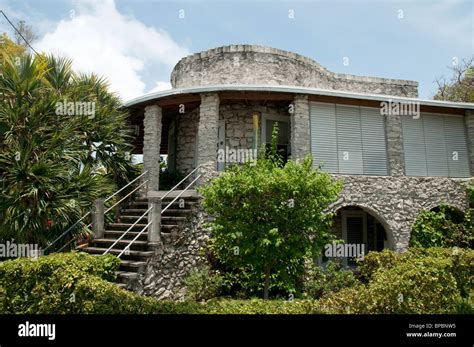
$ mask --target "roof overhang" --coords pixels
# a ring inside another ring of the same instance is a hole
[[[310,96],[325,96],[329,97],[382,102],[418,103],[422,106],[474,110],[474,103],[464,103],[445,101],[431,100],[375,94],[370,94],[342,91],[323,89],[302,87],[279,85],[249,85],[228,84],[224,85],[211,85],[172,89],[153,93],[146,94],[128,101],[124,105],[126,108],[150,105],[156,103],[166,102],[166,99],[174,99],[188,95],[217,92],[219,93],[226,92],[244,92],[265,93],[306,94]]]

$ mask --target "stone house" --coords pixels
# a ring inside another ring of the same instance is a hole
[[[232,45],[209,50],[185,57],[178,62],[171,74],[172,89],[142,96],[127,103],[137,130],[136,153],[143,154],[145,170],[149,172],[149,191],[159,191],[159,155],[167,154],[169,167],[187,174],[197,167],[206,179],[223,170],[227,162],[238,159],[237,154],[252,154],[252,150],[270,141],[273,124],[279,123],[278,149],[285,157],[298,160],[312,153],[314,165],[345,181],[341,197],[333,207],[336,212],[334,231],[349,243],[364,243],[370,251],[389,248],[399,251],[407,250],[413,223],[421,212],[445,204],[464,212],[469,207],[464,187],[474,171],[474,104],[418,99],[418,83],[414,81],[349,75],[333,73],[311,59],[294,53],[267,47],[250,45]],[[226,153],[225,160],[219,159],[219,153]]]

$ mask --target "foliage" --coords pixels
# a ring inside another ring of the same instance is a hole
[[[473,67],[474,57],[466,61],[457,62],[451,66],[452,76],[448,82],[444,77],[442,77],[437,79],[438,89],[434,98],[436,100],[443,100],[459,102],[474,102],[474,65]]]
[[[305,296],[315,299],[317,299],[339,291],[345,288],[353,287],[360,284],[353,271],[344,269],[340,263],[332,261],[330,261],[323,267],[318,266],[313,263],[306,276],[303,289]]]
[[[473,227],[470,211],[463,215],[447,206],[442,206],[437,210],[425,211],[420,214],[414,224],[410,242],[411,246],[418,247],[473,247],[474,238],[472,233]]]
[[[205,301],[218,296],[219,295],[223,285],[223,279],[221,275],[217,272],[211,270],[209,266],[202,266],[202,267],[194,269],[191,271],[185,281],[187,289],[187,298],[194,301]]]
[[[206,313],[213,314],[313,314],[320,313],[318,309],[317,302],[310,300],[265,300],[254,298],[249,300],[240,300],[218,299],[212,300],[206,303]]]
[[[182,180],[185,176],[184,174],[177,170],[173,171],[174,172],[170,171],[167,167],[164,170],[160,172],[159,181],[159,186],[161,190],[169,190]]]
[[[151,298],[143,297],[120,288],[107,280],[115,280],[115,273],[120,263],[119,259],[111,255],[97,257],[83,253],[72,252],[65,254],[54,254],[36,259],[24,258],[0,262],[0,313],[31,314],[61,314],[70,313],[93,314],[134,314],[157,313],[163,314],[170,313],[200,313],[200,305],[192,303],[161,302]]]
[[[0,225],[0,240],[11,238],[23,243],[38,243],[40,247],[44,247],[88,211],[93,200],[108,195],[114,188],[114,183],[126,182],[130,164],[126,154],[130,147],[128,131],[126,124],[127,113],[120,109],[121,103],[117,97],[107,91],[106,81],[93,75],[78,75],[71,70],[71,61],[54,57],[23,55],[15,57],[3,50],[2,78],[0,84],[0,210],[4,212]],[[71,102],[89,102],[95,105],[93,114],[58,112],[58,105]],[[72,236],[86,232],[82,225],[73,231]]]
[[[9,35],[5,34],[0,35],[0,69],[5,62],[5,57],[7,56],[13,59],[16,63],[22,54],[23,55],[26,51],[25,47],[12,41],[8,36]]]
[[[312,160],[308,156],[301,164],[290,160],[283,166],[280,159],[267,155],[260,156],[256,163],[248,163],[228,167],[222,174],[200,189],[204,199],[203,205],[207,212],[216,217],[212,223],[212,239],[210,245],[212,251],[220,262],[230,268],[240,271],[249,267],[254,275],[251,279],[253,287],[264,287],[264,297],[267,298],[269,289],[281,283],[287,291],[297,292],[297,281],[304,271],[304,257],[310,254],[316,255],[320,253],[324,244],[333,237],[329,229],[331,221],[331,215],[324,213],[328,207],[337,197],[341,187],[340,182],[334,182],[330,175],[312,168]]]

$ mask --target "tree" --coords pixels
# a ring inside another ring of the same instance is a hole
[[[473,67],[474,57],[467,61],[463,60],[462,62],[454,64],[450,68],[452,72],[452,77],[448,82],[444,76],[436,80],[438,87],[438,89],[434,97],[435,100],[443,100],[459,102],[474,102],[474,65]]]
[[[126,122],[127,113],[120,108],[121,102],[115,95],[108,93],[105,81],[93,75],[77,75],[72,71],[71,61],[50,56],[23,54],[19,59],[3,52],[4,62],[0,84],[0,210],[3,214],[0,224],[0,239],[14,238],[17,242],[36,243],[44,247],[75,222],[90,208],[93,200],[111,193],[114,181],[107,176],[113,171],[115,176],[126,176],[128,163],[124,158],[124,148],[130,148]],[[77,107],[85,105],[89,102],[93,112],[76,112],[85,110]],[[125,164],[121,167],[114,163],[116,157],[122,158]],[[81,233],[85,230],[80,227],[72,231],[72,235]]]
[[[26,52],[26,50],[24,46],[15,43],[9,38],[7,34],[3,33],[5,34],[0,35],[0,52],[3,54],[0,54],[0,71],[1,73],[1,68],[4,62],[4,57],[6,56],[13,57],[13,59],[17,59],[18,58]]]
[[[38,37],[31,26],[27,24],[24,20],[19,20],[16,24],[16,29],[19,31],[14,31],[15,42],[17,45],[21,45],[25,47],[27,47],[25,40],[31,45],[33,43],[38,39]]]
[[[277,158],[267,151],[266,155],[261,155],[255,164],[249,163],[228,167],[221,175],[199,189],[204,198],[203,207],[216,219],[211,223],[212,233],[210,244],[211,250],[219,261],[235,269],[251,269],[255,274],[247,279],[257,281],[263,277],[263,296],[267,300],[272,283],[278,283],[292,292],[296,291],[297,282],[304,272],[304,262],[307,257],[318,257],[324,246],[333,237],[330,228],[332,215],[326,212],[330,204],[336,200],[341,188],[341,182],[336,182],[327,174],[312,168],[312,160],[309,156],[300,164],[290,160],[283,165],[281,159]]]

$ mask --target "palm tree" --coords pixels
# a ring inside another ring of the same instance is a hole
[[[114,180],[125,180],[131,163],[123,158],[130,149],[130,138],[126,123],[127,115],[120,107],[121,103],[117,97],[107,91],[106,81],[93,75],[78,75],[73,72],[70,60],[46,56],[35,56],[25,54],[18,60],[4,54],[3,76],[0,80],[0,186],[0,241],[12,238],[21,243],[36,243],[43,247],[48,244],[82,216],[91,206],[92,201],[109,194],[114,188]],[[87,102],[94,104],[94,115],[58,111],[58,106],[68,102],[74,105]],[[71,232],[72,237],[88,231],[80,226]]]

